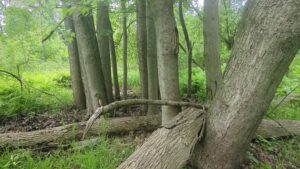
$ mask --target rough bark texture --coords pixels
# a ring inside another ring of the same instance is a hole
[[[180,169],[185,166],[190,157],[196,142],[201,140],[204,132],[205,119],[204,110],[196,110],[191,108],[184,111],[167,123],[161,128],[155,131],[146,141],[143,145],[139,148],[124,162],[116,169],[118,169]]]
[[[105,83],[107,99],[108,103],[112,102],[113,100],[112,86],[111,69],[111,64],[109,46],[109,40],[111,32],[110,31],[109,23],[108,4],[109,3],[104,0],[100,0],[98,3],[97,12],[97,34],[98,44],[100,55],[102,65],[102,69]]]
[[[109,39],[109,45],[111,58],[112,64],[113,77],[114,93],[114,98],[115,100],[119,100],[121,99],[120,94],[120,90],[119,83],[118,79],[117,60],[115,49],[115,44],[113,36],[113,31],[110,19],[109,17],[108,22],[110,34]]]
[[[79,56],[79,54],[76,40],[75,38],[70,42],[68,44],[68,49],[69,59],[70,69],[72,90],[73,92],[74,104],[79,108],[85,108],[86,106],[86,104],[85,93],[82,79],[80,63]],[[72,17],[71,16],[67,16],[64,21],[66,30],[68,30],[71,32],[75,32],[75,30]]]
[[[141,88],[141,98],[144,99],[148,99],[148,82],[147,63],[147,36],[146,17],[146,0],[136,0],[136,7],[137,13],[136,11],[137,17],[137,46],[139,65],[140,82]],[[142,109],[143,113],[147,112],[147,107],[145,104]]]
[[[146,8],[146,12],[147,16],[146,15],[147,35],[147,58],[148,78],[148,98],[152,100],[155,100],[159,98],[159,94],[158,87],[159,89],[158,82],[158,75],[157,58],[156,37],[154,21],[153,15],[151,12],[150,7],[147,0]],[[147,114],[149,115],[158,114],[160,111],[159,107],[155,105],[148,105],[148,110]]]
[[[99,55],[99,53],[95,31],[93,19],[91,13],[86,16],[80,14],[77,10],[73,16],[77,42],[78,46],[78,49],[80,53],[80,57],[82,57],[84,68],[86,73],[86,77],[88,85],[88,89],[90,92],[91,99],[94,111],[99,105],[99,101],[100,99],[103,105],[107,104],[107,99],[105,89],[104,79],[102,71],[101,61]]]
[[[250,0],[248,3],[243,14],[229,63],[225,71],[224,78],[224,87],[218,91],[216,97],[212,102],[209,110],[206,128],[206,133],[204,141],[197,145],[195,151],[195,156],[193,162],[198,168],[209,169],[234,169],[239,167],[243,160],[247,147],[257,128],[261,122],[263,116],[269,106],[277,88],[294,57],[300,47],[300,2],[297,0]]]
[[[127,17],[125,12],[126,8],[126,0],[121,0],[121,4],[123,12],[124,12],[122,18],[122,25],[123,37],[123,41],[122,45],[123,45],[122,49],[122,53],[123,71],[123,76],[122,87],[123,99],[127,99],[127,45],[128,41],[127,32]]]
[[[187,57],[188,63],[187,65],[188,69],[188,73],[187,90],[187,96],[189,97],[191,96],[192,80],[192,48],[191,43],[190,41],[188,32],[186,26],[183,14],[182,4],[182,0],[179,0],[179,14],[180,24],[181,24],[185,39],[187,48],[187,52],[188,56]]]
[[[204,38],[204,60],[205,64],[206,84],[206,90],[207,98],[208,100],[212,100],[215,95],[218,88],[221,88],[222,84],[222,74],[220,65],[219,46],[219,8],[218,3],[219,5],[219,0],[204,0],[203,32]]]
[[[175,21],[173,10],[173,0],[163,0],[165,1],[157,0],[148,0],[150,8],[154,16],[155,27],[156,31],[158,66],[159,80],[159,84],[161,96],[162,100],[173,100],[177,101],[180,100],[179,88],[178,71],[178,48],[179,50],[178,32]],[[162,107],[162,122],[163,124],[170,120],[177,115],[181,111],[179,107],[170,106]]]

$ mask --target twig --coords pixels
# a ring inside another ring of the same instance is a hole
[[[66,17],[64,17],[56,26],[53,30],[51,30],[49,34],[44,38],[42,39],[42,43],[49,39],[53,34],[60,26],[64,21]]]
[[[89,119],[86,124],[86,125],[85,129],[83,133],[82,140],[84,139],[86,134],[96,119],[101,115],[117,108],[124,107],[122,106],[137,105],[161,105],[180,106],[188,106],[198,108],[205,110],[209,109],[208,108],[200,104],[188,102],[179,101],[161,100],[156,100],[138,99],[129,99],[127,100],[117,101],[105,106],[98,107],[95,112]]]

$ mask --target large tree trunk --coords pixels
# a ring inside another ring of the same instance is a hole
[[[109,39],[109,45],[111,58],[112,64],[113,77],[114,93],[114,98],[115,100],[119,100],[121,99],[120,94],[120,90],[118,78],[117,61],[117,59],[115,49],[115,44],[113,36],[113,31],[111,23],[110,18],[108,18],[108,22],[110,34]]]
[[[73,16],[77,42],[80,55],[82,57],[83,65],[85,70],[88,87],[86,90],[89,90],[94,111],[99,105],[99,100],[101,100],[101,104],[103,105],[107,104],[107,99],[105,89],[104,79],[102,71],[101,62],[99,55],[99,52],[97,42],[92,14],[91,12],[85,16],[76,11]]]
[[[107,99],[108,103],[112,102],[113,100],[112,86],[111,69],[110,53],[109,48],[110,29],[109,24],[108,4],[109,3],[104,0],[100,0],[98,3],[97,12],[97,32],[98,44],[100,55],[102,65],[102,69],[105,83]]]
[[[205,64],[206,84],[206,90],[207,98],[208,100],[212,100],[215,95],[218,88],[221,88],[222,84],[222,74],[220,65],[219,46],[219,14],[218,10],[219,8],[218,3],[219,5],[219,0],[204,0],[203,32],[204,38],[204,60]]]
[[[127,45],[128,41],[127,32],[127,14],[125,13],[126,7],[126,0],[121,0],[121,7],[123,12],[122,21],[123,40],[122,46],[123,45],[122,49],[122,53],[123,71],[123,76],[122,87],[123,99],[127,99]],[[125,110],[126,112],[126,109]]]
[[[182,4],[182,0],[179,0],[179,17],[182,28],[184,35],[186,43],[187,49],[187,54],[188,54],[187,58],[188,62],[187,66],[188,68],[188,73],[187,90],[187,96],[190,97],[191,97],[192,79],[192,48],[191,43],[190,41],[188,32],[186,26],[183,14]]]
[[[197,141],[201,140],[204,132],[204,123],[205,118],[203,110],[187,109],[167,123],[161,128],[155,131],[140,148],[139,148],[124,162],[116,169],[173,169],[180,168],[184,167],[189,159],[195,145]]]
[[[78,108],[82,108],[82,109],[86,108],[86,102],[84,88],[82,78],[82,74],[80,65],[79,54],[76,39],[74,38],[68,44],[68,52],[69,56],[70,70],[71,78],[72,84],[71,82],[72,87],[74,102],[74,103]],[[64,21],[66,30],[68,30],[71,32],[75,32],[75,30],[72,17],[71,16],[67,16]]]
[[[147,36],[146,17],[146,0],[136,0],[136,7],[137,13],[136,11],[137,19],[137,48],[138,52],[139,68],[140,79],[141,93],[141,98],[144,99],[148,99],[148,82],[147,63]],[[147,111],[147,107],[145,104],[141,110],[145,113]]]
[[[148,95],[149,99],[153,100],[157,100],[159,98],[158,83],[158,75],[157,58],[156,37],[154,21],[153,15],[151,12],[150,7],[148,1],[147,1],[146,7],[146,11],[147,17],[146,15],[147,35],[147,58],[148,78]],[[158,106],[154,105],[148,105],[148,110],[147,114],[149,115],[158,114],[160,111]]]
[[[300,4],[298,0],[250,0],[247,5],[240,24],[239,29],[233,49],[230,60],[224,74],[224,87],[217,92],[216,96],[212,102],[208,114],[205,139],[195,147],[195,156],[192,163],[199,168],[208,169],[234,169],[240,167],[243,160],[248,145],[260,123],[264,114],[267,110],[279,84],[297,52],[300,47]]]
[[[162,100],[174,100],[176,101],[180,100],[179,86],[178,73],[178,49],[179,45],[178,36],[178,29],[177,31],[173,10],[173,0],[163,0],[165,1],[157,0],[149,0],[148,2],[151,10],[154,16],[154,19],[156,31],[157,50],[158,64],[159,80],[159,84],[161,95]],[[180,111],[180,107],[166,106],[162,108],[162,123],[164,124],[171,119],[177,115]]]

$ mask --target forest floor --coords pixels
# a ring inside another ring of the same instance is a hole
[[[28,149],[23,149],[11,151],[9,150],[4,150],[0,156],[0,168],[84,168],[97,168],[110,169],[114,168],[123,160],[132,153],[134,149],[142,144],[143,142],[151,133],[140,131],[138,132],[132,132],[125,134],[110,136],[101,136],[101,144],[78,152],[70,152],[64,149],[51,150],[51,152],[40,152]],[[267,169],[275,169],[279,168],[286,169],[300,169],[300,137],[286,138],[281,138],[265,139],[258,136],[251,144],[247,153],[247,159],[242,169],[250,169],[254,168]],[[13,132],[21,132],[37,130],[59,126],[86,120],[86,111],[67,108],[55,113],[45,113],[28,116],[10,118],[0,121],[0,133]],[[131,106],[125,115],[120,110],[111,115],[113,117],[128,116],[135,116],[142,115],[141,110],[139,106]],[[104,158],[109,161],[114,161],[111,163],[99,163],[99,158]],[[88,163],[79,163],[74,166],[74,161],[80,160],[88,160]],[[131,98],[136,98],[136,95],[131,95]],[[58,157],[61,157],[65,160],[62,160]],[[36,163],[32,163],[32,161],[37,161]]]

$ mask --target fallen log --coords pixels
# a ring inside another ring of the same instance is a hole
[[[17,147],[27,147],[34,146],[39,144],[56,143],[69,140],[76,138],[80,138],[84,131],[86,122],[79,122],[81,123],[68,124],[68,125],[45,129],[41,130],[26,132],[12,132],[8,133],[0,134],[0,147],[8,146]],[[155,116],[148,116],[128,117],[101,119],[96,120],[87,134],[93,136],[97,136],[103,131],[109,134],[113,134],[126,133],[126,132],[142,130],[151,132],[160,127],[161,121],[161,117],[157,115]],[[300,135],[300,121],[292,120],[279,120],[276,122],[272,120],[266,120],[265,118],[262,122],[257,131],[257,134],[265,138],[275,137],[279,137],[295,135]]]
[[[47,144],[53,142],[60,142],[81,137],[85,128],[86,122],[80,122],[52,128],[34,131],[26,132],[19,132],[13,133],[15,132],[0,134],[0,147],[8,146],[15,147],[27,147],[34,146],[40,144]],[[119,133],[139,130],[152,131],[158,128],[161,123],[160,116],[139,116],[135,117],[126,117],[105,119],[101,118],[96,120],[87,134],[92,135],[100,135],[101,131],[109,134],[115,134]]]

